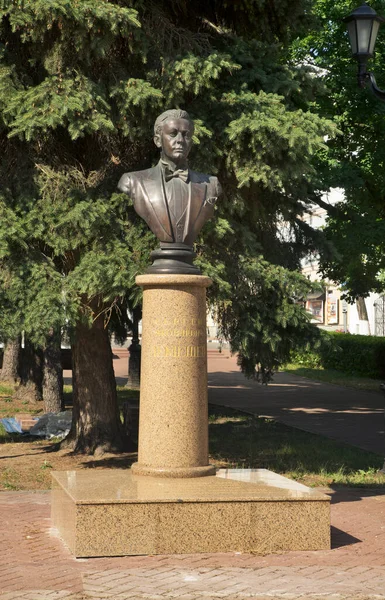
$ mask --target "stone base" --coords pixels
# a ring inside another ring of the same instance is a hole
[[[330,502],[329,497],[264,469],[240,470],[219,470],[216,476],[190,479],[177,479],[137,476],[119,469],[98,471],[92,470],[53,472],[52,509],[52,522],[64,541],[76,557],[118,556],[125,555],[235,552],[269,553],[292,550],[322,550],[330,548]]]
[[[138,475],[174,478],[187,478],[213,476],[216,474],[216,470],[215,466],[211,465],[196,467],[165,468],[157,467],[148,467],[137,462],[132,465],[131,469],[133,475]]]

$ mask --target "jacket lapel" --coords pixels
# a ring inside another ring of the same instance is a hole
[[[173,235],[170,220],[168,207],[165,196],[164,185],[161,169],[158,164],[155,168],[148,170],[146,179],[142,180],[142,186],[152,210],[153,214],[156,218],[159,225],[165,232],[170,237],[170,241],[173,241]]]
[[[185,226],[185,237],[187,237],[187,232],[192,230],[203,208],[207,192],[207,185],[195,183],[192,180],[189,187],[189,199],[187,216]]]

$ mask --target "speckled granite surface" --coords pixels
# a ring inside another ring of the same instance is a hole
[[[141,367],[141,384],[138,461],[133,467],[133,471],[139,474],[166,477],[197,477],[216,474],[214,468],[209,465],[208,458],[207,354],[206,307],[206,288],[212,283],[208,277],[189,275],[143,275],[136,278],[137,284],[143,287],[143,317]]]
[[[265,470],[220,470],[217,474],[208,461],[207,355],[205,289],[212,283],[208,277],[188,275],[146,275],[136,278],[144,290],[143,315],[141,387],[138,461],[131,470],[89,470],[53,473],[52,506],[52,519],[62,538],[77,557],[149,554],[173,554],[234,551],[264,553],[288,550],[314,550],[330,548],[330,509],[328,497]]]
[[[176,479],[140,476],[120,469],[100,471],[87,470],[53,473],[52,508],[52,519],[62,538],[77,557],[147,554],[173,554],[235,551],[265,553],[289,550],[316,550],[330,548],[330,509],[328,497],[297,483],[265,470],[220,470],[217,475],[202,478]]]

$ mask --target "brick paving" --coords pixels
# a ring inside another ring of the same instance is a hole
[[[328,551],[306,552],[289,552],[264,556],[238,553],[82,559],[75,559],[50,528],[50,492],[4,492],[0,494],[0,600],[130,600],[167,600],[177,598],[183,600],[297,600],[385,600],[385,490],[324,490],[332,496],[332,549]],[[287,416],[282,408],[283,419],[296,417],[300,427],[311,430],[316,422],[311,416],[306,426],[306,414],[333,415],[326,428],[334,421],[331,437],[344,440],[344,420],[357,413],[363,416],[361,429],[355,429],[355,444],[360,445],[360,433],[365,443],[375,429],[379,436],[382,428],[364,416],[371,413],[379,420],[382,396],[377,394],[358,396],[352,401],[351,392],[334,385],[334,400],[329,389],[325,389],[323,402],[321,391],[305,381],[284,383],[275,384],[288,386],[292,393],[286,392]],[[211,389],[220,390],[211,395],[210,402],[220,393],[223,399],[228,385],[232,391],[226,398],[237,395],[239,408],[260,414],[261,404],[255,404],[261,385],[257,389],[237,375],[233,359],[212,355],[209,361]],[[125,377],[123,361],[115,373],[119,377]],[[308,391],[301,396],[301,384]],[[275,402],[278,409],[282,400]]]
[[[50,492],[4,492],[0,494],[1,529],[0,534],[0,600],[47,600],[65,598],[70,600],[129,599],[166,600],[174,598],[186,600],[216,599],[237,600],[252,598],[273,600],[305,598],[309,600],[321,599],[342,600],[385,599],[385,491],[355,490],[332,491],[332,549],[328,551],[306,552],[291,552],[262,556],[237,553],[164,556],[146,556],[87,559],[75,559],[50,528]]]

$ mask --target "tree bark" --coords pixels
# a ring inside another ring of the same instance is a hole
[[[141,307],[136,307],[133,309],[132,330],[132,337],[131,344],[128,349],[129,350],[128,369],[128,378],[126,387],[132,389],[140,389],[140,378],[141,356],[141,347],[139,343],[139,322],[142,317],[142,311]]]
[[[21,336],[16,337],[18,338],[12,340],[8,340],[5,344],[3,354],[3,359],[2,368],[0,372],[0,381],[4,381],[14,383],[20,381],[20,376],[19,372],[21,351]]]
[[[91,328],[80,322],[76,325],[74,340],[72,347],[73,373],[73,406],[72,427],[69,435],[62,443],[62,447],[69,448],[77,453],[92,454],[101,454],[105,452],[119,452],[129,449],[129,444],[122,425],[118,406],[112,352],[108,332],[104,326],[103,317],[98,317],[93,323]]]
[[[45,412],[59,412],[64,409],[63,386],[63,371],[61,361],[61,339],[60,332],[51,331],[44,351],[43,393],[44,409]]]
[[[15,398],[26,400],[30,402],[42,401],[43,362],[43,354],[42,350],[37,348],[27,339],[25,339],[24,350],[22,353],[21,370],[21,381],[15,393]]]
[[[371,335],[370,324],[368,316],[366,303],[364,297],[357,297],[356,302],[356,304],[359,320],[366,321],[367,321],[368,330],[368,334]]]

